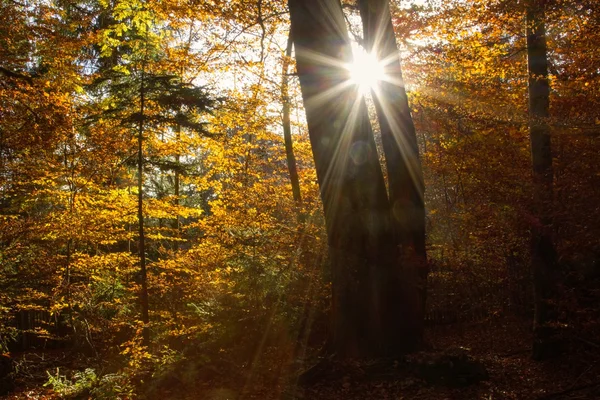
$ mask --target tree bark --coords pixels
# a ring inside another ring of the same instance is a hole
[[[174,202],[175,206],[180,206],[180,176],[181,160],[181,156],[178,150],[175,156],[175,161],[176,167],[174,173]],[[181,227],[180,218],[178,214],[175,221],[175,226],[177,238],[181,238]],[[176,142],[178,149],[181,144],[181,124],[177,124],[176,129]],[[175,244],[175,249],[178,250],[180,246],[180,242],[177,241]]]
[[[350,83],[349,74],[346,65],[352,62],[351,46],[339,0],[323,0],[315,1],[289,0],[292,36],[296,52],[297,68],[300,80],[310,137],[325,215],[332,272],[332,349],[339,357],[364,357],[382,355],[392,356],[413,348],[419,340],[412,329],[414,316],[408,288],[415,285],[400,266],[399,256],[391,227],[389,202],[364,99],[358,95],[358,88]],[[391,296],[391,286],[383,283],[392,280],[400,285],[394,288],[397,294]]]
[[[411,247],[421,256],[425,257],[425,241],[424,184],[415,129],[412,119],[405,87],[389,8],[387,0],[358,0],[363,27],[365,47],[367,51],[375,54],[378,60],[385,65],[384,71],[388,79],[380,82],[373,96],[381,131],[383,148],[387,166],[390,201],[393,205],[395,221],[402,243]]]
[[[284,137],[285,149],[293,196],[294,201],[299,205],[302,203],[299,180],[296,162],[293,149],[293,145],[291,133],[290,108],[289,93],[289,77],[288,73],[289,67],[289,61],[291,56],[293,45],[291,31],[288,40],[282,68],[282,87],[281,85],[283,108],[283,114],[282,121]]]
[[[529,123],[534,192],[533,204],[536,221],[531,228],[531,250],[534,291],[534,330],[533,359],[543,359],[547,355],[552,333],[552,322],[556,322],[556,315],[552,306],[555,295],[555,273],[556,255],[552,235],[552,225],[553,179],[551,141],[550,129],[547,122],[549,115],[549,96],[548,67],[545,26],[545,13],[543,3],[538,0],[528,0],[526,13],[527,35],[529,114]]]
[[[143,167],[144,163],[143,146],[144,124],[145,102],[144,70],[145,66],[143,64],[141,73],[140,94],[140,107],[138,137],[138,158],[137,162],[138,174],[138,213],[137,211],[138,223],[139,242],[138,246],[140,267],[140,274],[141,286],[140,299],[142,315],[142,321],[144,325],[143,332],[143,339],[144,345],[149,345],[149,302],[147,284],[147,270],[146,266],[144,221],[143,210]]]
[[[416,280],[417,286],[409,290],[417,290],[420,301],[413,298],[415,317],[411,319],[416,323],[423,320],[425,300],[426,296],[427,266],[425,242],[424,184],[415,129],[410,112],[388,1],[384,0],[357,0],[363,25],[364,43],[366,51],[376,56],[377,60],[384,64],[386,79],[380,82],[373,92],[373,98],[380,127],[383,149],[385,155],[393,231],[401,252],[403,267]],[[423,333],[423,324],[413,327],[419,335]],[[391,293],[396,293],[393,287],[400,283],[389,281]]]

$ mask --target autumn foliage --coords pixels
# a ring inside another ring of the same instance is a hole
[[[105,399],[159,393],[174,380],[202,391],[206,382],[237,381],[241,387],[281,387],[298,365],[313,360],[328,347],[331,277],[325,222],[298,80],[291,67],[286,99],[282,99],[281,74],[293,60],[285,56],[289,25],[288,6],[282,1],[8,0],[0,2],[0,352],[14,355],[44,349],[67,349],[87,357],[84,363],[48,366],[49,374],[35,377],[63,396],[70,390]],[[424,175],[428,266],[426,322],[433,324],[476,320],[505,313],[531,317],[530,230],[541,222],[533,211],[527,92],[528,80],[523,2],[475,0],[467,1],[390,2]],[[552,233],[558,256],[558,317],[565,330],[598,329],[597,281],[600,271],[600,72],[600,9],[594,0],[545,0],[550,90],[550,126],[553,157]],[[301,201],[293,197],[282,127],[282,100],[288,100]],[[343,2],[351,33],[360,32],[359,13],[353,2]],[[146,244],[140,249],[138,207],[141,198]],[[143,323],[142,286],[147,288],[149,323]],[[142,186],[138,188],[138,138],[142,147]],[[145,255],[147,275],[140,274],[140,250]]]

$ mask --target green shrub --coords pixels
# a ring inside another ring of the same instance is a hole
[[[51,386],[54,391],[63,398],[81,398],[85,396],[100,400],[128,399],[133,397],[133,386],[126,375],[120,374],[107,374],[101,377],[97,375],[94,369],[88,368],[83,371],[74,372],[72,380],[60,374],[60,370],[57,368],[55,376],[48,371],[48,380],[43,386]]]

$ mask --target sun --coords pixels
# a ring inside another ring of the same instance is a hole
[[[353,55],[354,59],[353,63],[349,64],[346,68],[349,70],[351,82],[358,86],[360,93],[364,95],[369,93],[372,89],[376,89],[379,82],[385,80],[386,76],[384,66],[373,54],[368,53],[360,46],[353,46]]]

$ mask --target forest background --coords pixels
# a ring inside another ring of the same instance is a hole
[[[86,362],[55,364],[45,377],[57,393],[95,390],[109,398],[156,392],[176,374],[182,382],[210,381],[234,372],[244,382],[272,387],[300,363],[315,357],[327,340],[331,285],[323,213],[294,61],[287,53],[289,28],[288,4],[279,1],[1,0],[0,15],[0,349],[11,354],[40,349],[73,349],[70,359],[85,357]],[[528,317],[532,308],[529,231],[540,222],[533,211],[528,119],[526,37],[522,1],[459,1],[391,2],[391,10],[423,166],[429,270],[426,320],[432,324],[477,320],[510,313]],[[597,281],[600,270],[600,141],[600,9],[594,0],[545,2],[551,96],[549,121],[553,148],[553,233],[560,269],[557,310],[563,328],[571,332],[598,332]],[[284,105],[289,107],[298,189],[293,193],[282,125]],[[354,3],[343,4],[351,34],[360,43],[361,25]]]

